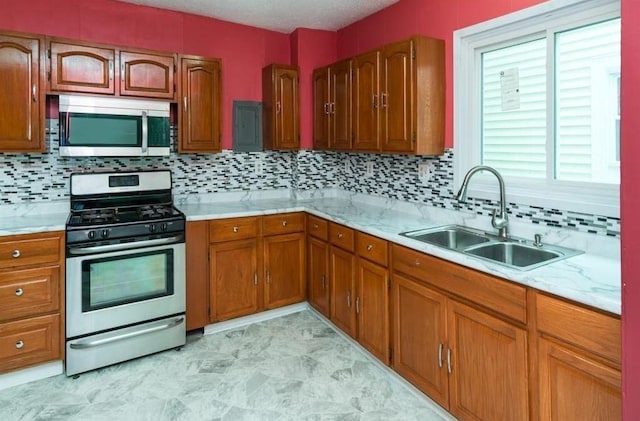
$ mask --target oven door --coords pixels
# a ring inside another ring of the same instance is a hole
[[[185,247],[184,242],[163,246],[137,248],[121,251],[106,252],[66,258],[66,319],[67,339],[185,312]]]

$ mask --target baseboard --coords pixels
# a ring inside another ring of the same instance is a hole
[[[0,390],[24,384],[32,381],[39,380],[58,375],[63,374],[64,370],[63,360],[59,360],[15,371],[0,375]]]
[[[273,319],[306,310],[309,308],[309,304],[305,302],[295,304],[271,310],[265,311],[251,315],[237,318],[208,325],[204,327],[204,334],[206,335],[216,333],[249,325],[255,323]]]

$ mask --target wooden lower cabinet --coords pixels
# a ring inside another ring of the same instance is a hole
[[[334,324],[347,334],[355,338],[357,333],[356,328],[355,298],[356,292],[355,274],[356,266],[355,256],[349,252],[331,245],[330,256],[331,304],[331,319]]]
[[[540,419],[561,421],[562,420],[622,420],[621,383],[621,372],[606,365],[578,351],[546,339],[541,339],[539,343],[539,369]]]
[[[307,262],[308,272],[307,278],[308,282],[308,301],[313,307],[326,317],[330,317],[331,309],[330,302],[329,269],[329,243],[313,237],[309,237],[307,242],[308,256]]]
[[[250,239],[225,242],[211,245],[209,253],[210,259],[210,275],[211,285],[210,300],[211,322],[220,321],[251,314],[258,312],[258,239]]]
[[[304,301],[306,296],[305,259],[305,233],[295,233],[293,234],[277,235],[264,238],[264,267],[265,271],[264,308],[270,309]]]
[[[389,335],[389,315],[388,270],[381,266],[363,259],[358,258],[356,307],[357,319],[357,338],[360,344],[385,364],[389,363],[390,346]]]
[[[527,331],[474,308],[461,303],[419,282],[394,274],[393,281],[393,317],[394,349],[393,368],[429,396],[461,420],[525,420],[529,418],[527,362]]]
[[[209,301],[210,297],[209,288],[209,278],[208,253],[209,249],[208,228],[209,221],[189,221],[186,225],[186,238],[185,242],[186,254],[186,329],[191,330],[204,327],[209,323]]]

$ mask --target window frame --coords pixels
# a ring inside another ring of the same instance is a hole
[[[481,163],[481,54],[488,49],[494,49],[498,46],[513,44],[542,35],[547,36],[547,43],[554,42],[547,34],[591,23],[595,20],[603,20],[620,17],[620,0],[551,0],[551,1],[455,31],[453,36],[454,46],[454,183],[455,192],[459,188],[466,173],[472,167]],[[505,177],[507,201],[519,204],[613,217],[619,217],[619,184],[611,184],[557,180],[553,178],[554,166],[548,166],[547,178],[538,180],[522,177]],[[496,181],[487,174],[478,174],[469,185],[468,196],[481,199],[498,199]],[[547,107],[547,136],[554,139],[553,107]],[[548,102],[555,95],[554,76],[552,71],[547,78],[547,90]],[[555,142],[547,141],[547,159],[555,159]],[[553,61],[553,50],[547,49],[548,59]]]

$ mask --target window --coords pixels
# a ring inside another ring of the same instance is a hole
[[[494,167],[504,176],[507,187],[507,200],[517,203],[619,217],[620,139],[620,17],[619,2],[610,0],[571,0],[549,2],[454,32],[454,114],[455,182],[457,188],[468,168],[482,164]],[[494,198],[497,189],[493,178],[480,178],[470,184],[469,197]]]

